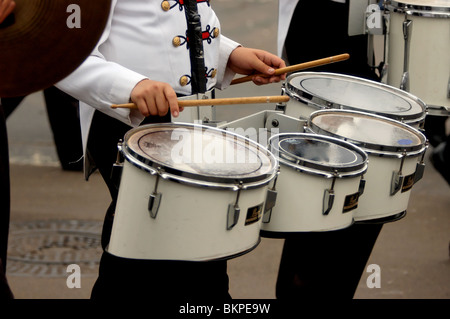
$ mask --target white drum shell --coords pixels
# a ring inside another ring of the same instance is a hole
[[[248,208],[264,204],[268,185],[253,189],[242,190],[239,199],[240,214],[237,224],[231,229],[227,231],[227,218],[228,206],[236,202],[237,191],[227,190],[220,190],[183,184],[159,178],[158,192],[162,193],[161,203],[156,218],[151,217],[148,208],[149,196],[154,190],[156,176],[152,175],[125,160],[123,169],[111,237],[107,252],[120,257],[139,259],[201,261],[211,260],[232,257],[248,251],[256,247],[260,240],[261,219],[249,225],[245,225]]]
[[[401,162],[400,158],[380,156],[369,153],[369,163],[367,171],[364,177],[366,181],[364,193],[360,198],[358,206],[354,213],[354,218],[355,222],[379,219],[394,216],[400,213],[406,212],[411,193],[411,189],[405,192],[399,191],[395,194],[391,196],[391,182],[393,177],[393,173],[399,171]],[[416,172],[416,167],[422,154],[406,157],[403,164],[402,173],[404,176],[408,176]]]
[[[450,107],[450,98],[448,95],[450,75],[450,12],[448,18],[442,18],[426,16],[406,15],[407,19],[412,21],[412,26],[410,38],[409,61],[409,91],[424,101],[429,107],[436,106],[443,106]],[[387,83],[398,88],[400,87],[404,63],[404,46],[403,23],[405,19],[405,13],[390,11],[388,54],[388,70]]]
[[[335,198],[331,211],[326,215],[323,214],[323,201],[325,190],[331,188],[332,182],[332,178],[327,178],[323,176],[301,172],[287,165],[280,164],[280,172],[276,183],[277,197],[276,203],[272,210],[269,223],[262,222],[261,230],[269,232],[287,233],[292,232],[329,231],[349,227],[353,222],[353,210],[343,213],[344,202],[347,195],[358,193],[361,179],[361,176],[355,176],[343,178],[337,178],[334,186]]]

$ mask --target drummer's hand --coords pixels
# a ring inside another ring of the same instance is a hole
[[[282,59],[275,55],[263,50],[241,47],[237,47],[230,55],[227,66],[237,73],[247,75],[254,73],[266,74],[268,77],[255,76],[252,81],[258,85],[278,82],[286,79],[286,75],[273,75],[276,69],[286,67],[285,63]]]
[[[15,2],[12,0],[0,0],[0,23],[2,23],[7,16],[14,10],[15,6]]]
[[[178,117],[179,114],[183,109],[179,107],[176,93],[168,83],[145,79],[138,83],[132,91],[131,94],[131,101],[136,104],[139,110],[144,116],[154,115],[164,116],[170,110],[173,117]]]

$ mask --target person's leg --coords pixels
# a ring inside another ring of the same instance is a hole
[[[44,95],[48,117],[52,132],[59,160],[63,169],[66,170],[81,171],[83,168],[83,161],[82,159],[83,153],[81,131],[78,112],[78,100],[54,87],[51,87],[44,90]]]
[[[352,299],[378,236],[383,224],[354,224],[348,228],[329,232],[310,232],[300,233],[294,237],[286,239],[283,250],[276,287],[276,295],[278,299],[326,298]]]

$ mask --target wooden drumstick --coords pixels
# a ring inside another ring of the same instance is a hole
[[[283,68],[276,69],[273,75],[281,75],[286,73],[293,72],[310,68],[324,65],[349,59],[350,55],[346,53],[342,54],[312,61],[294,65]],[[254,76],[267,77],[269,76],[265,74],[252,74],[254,75],[249,75],[241,78],[235,79],[231,81],[231,85],[247,82],[252,80]]]
[[[286,102],[290,100],[289,96],[284,95],[280,96],[268,96],[248,97],[226,98],[211,99],[191,100],[178,100],[178,105],[181,107],[210,106],[213,105],[225,105],[246,104],[269,103],[275,103]],[[121,108],[138,109],[137,105],[133,103],[128,103],[124,104],[115,104],[111,105],[111,108]]]

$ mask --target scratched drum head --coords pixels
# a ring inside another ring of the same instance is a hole
[[[420,120],[424,118],[426,114],[426,104],[418,98],[402,90],[377,82],[356,77],[333,73],[311,72],[301,72],[290,76],[287,80],[287,89],[300,97],[305,101],[318,105],[322,109],[344,109],[353,110],[375,114],[388,117],[400,121],[411,121]]]
[[[344,141],[331,137],[305,133],[283,133],[271,137],[269,141],[270,145],[270,149],[279,159],[281,163],[288,165],[298,170],[313,173],[318,173],[320,172],[328,174],[356,172],[361,173],[366,169],[368,157],[364,151],[357,147]]]
[[[361,112],[345,110],[322,110],[312,113],[308,123],[309,129],[316,133],[336,137],[342,139],[358,146],[367,152],[392,153],[411,152],[422,151],[426,143],[426,137],[419,131],[403,123],[384,117],[372,114]]]
[[[124,148],[129,160],[141,168],[150,167],[154,169],[162,169],[164,173],[170,174],[183,178],[212,182],[229,183],[235,184],[236,181],[251,182],[267,179],[276,172],[277,160],[268,150],[255,142],[242,136],[223,130],[206,126],[190,124],[170,123],[166,124],[155,124],[145,125],[131,130],[125,135]]]

